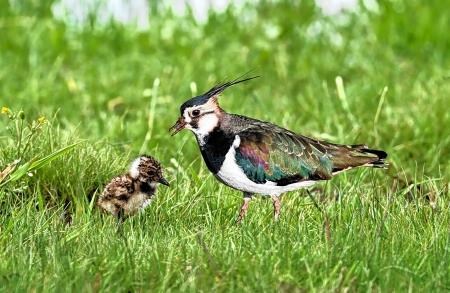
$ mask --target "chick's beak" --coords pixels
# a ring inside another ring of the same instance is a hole
[[[167,186],[170,186],[169,182],[163,177],[162,177],[157,181],[160,183]]]
[[[185,128],[186,124],[184,117],[179,117],[179,118],[175,124],[169,129],[169,133],[170,131],[172,136],[176,134],[180,131]]]

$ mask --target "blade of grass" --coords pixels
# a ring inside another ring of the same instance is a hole
[[[32,159],[17,168],[10,176],[7,180],[0,184],[0,188],[11,182],[17,181],[21,178],[26,174],[32,171],[37,170],[48,164],[54,160],[60,157],[73,149],[82,142],[80,141],[67,146],[60,149],[40,159],[36,160],[37,159]]]

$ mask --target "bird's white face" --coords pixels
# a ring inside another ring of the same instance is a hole
[[[209,109],[203,105],[197,106],[186,108],[183,114],[184,121],[186,122],[185,128],[191,130],[197,135],[205,135],[213,130],[218,124],[219,120],[217,114],[211,109]]]
[[[217,127],[219,123],[220,108],[218,107],[216,99],[210,99],[209,101],[201,105],[197,105],[185,108],[181,116],[178,120],[176,124],[170,129],[174,131],[172,135],[173,135],[185,128],[190,130],[195,133],[201,143],[201,138],[210,133],[213,129]]]

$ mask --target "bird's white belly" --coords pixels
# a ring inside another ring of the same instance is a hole
[[[135,214],[140,211],[143,210],[151,203],[152,199],[148,197],[149,196],[145,194],[146,193],[138,192],[132,195],[127,203],[123,208],[125,212],[126,215],[131,215]]]
[[[233,143],[225,157],[225,159],[219,171],[216,175],[222,182],[229,186],[239,190],[251,193],[256,193],[266,195],[279,195],[286,192],[313,185],[316,181],[304,181],[291,184],[284,186],[277,186],[275,182],[269,181],[263,184],[258,184],[248,179],[244,172],[237,164],[235,160],[235,148],[239,147],[240,141],[239,135],[238,137],[237,135]]]

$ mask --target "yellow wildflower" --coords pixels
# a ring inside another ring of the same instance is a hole
[[[3,106],[1,109],[1,114],[10,114],[11,112],[11,110],[7,107]]]
[[[37,119],[37,120],[39,124],[44,124],[48,121],[47,120],[44,116],[42,116]]]

